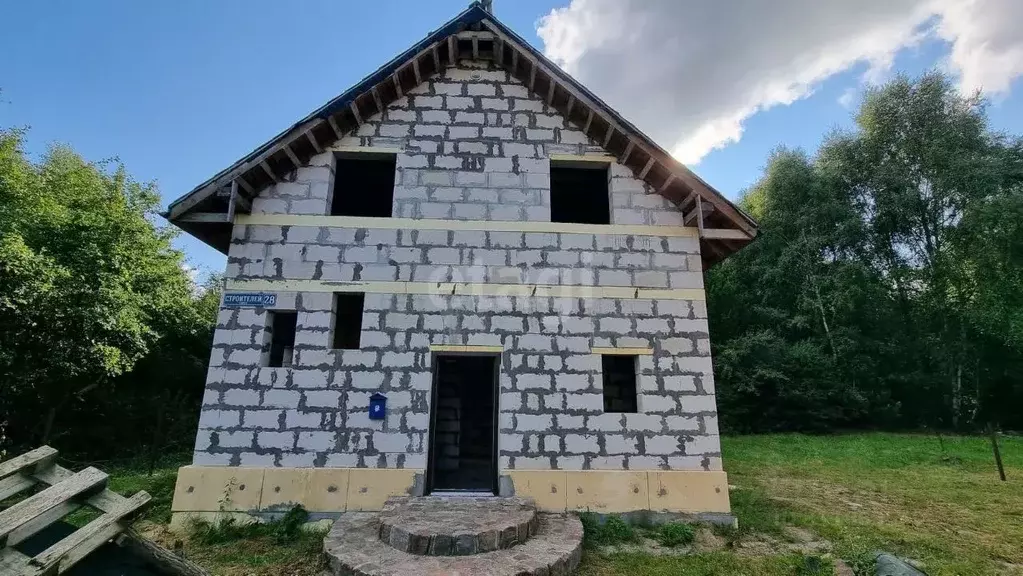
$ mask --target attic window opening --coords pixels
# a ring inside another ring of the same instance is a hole
[[[363,313],[364,309],[364,293],[335,293],[334,312],[334,324],[332,349],[359,349],[360,345]]]
[[[564,163],[552,162],[550,179],[551,185],[551,221],[559,223],[610,224],[609,166],[603,163]]]
[[[336,156],[335,172],[331,203],[331,216],[392,217],[396,164],[396,154],[361,154],[341,155]]]
[[[637,413],[637,381],[636,367],[637,357],[633,355],[602,355],[602,376],[604,408],[604,412],[613,413]]]
[[[267,366],[272,367],[290,367],[293,363],[294,350],[297,321],[297,312],[291,311],[268,311],[268,325],[270,329],[270,345]]]

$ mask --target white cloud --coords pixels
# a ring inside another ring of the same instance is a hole
[[[1007,92],[1012,81],[1023,74],[1023,3],[1019,0],[939,0],[938,7],[943,16],[937,26],[937,35],[953,44],[947,63],[953,71],[959,73],[963,89],[982,89],[991,95]]]
[[[847,88],[839,97],[837,100],[838,104],[844,108],[851,110],[854,106],[857,96],[857,92],[855,88]]]
[[[1023,0],[1003,0],[736,0],[709,2],[703,0],[572,0],[570,6],[554,10],[537,25],[546,54],[684,162],[696,163],[711,151],[741,139],[744,121],[757,112],[808,97],[822,80],[862,63],[869,65],[864,80],[877,81],[887,76],[898,51],[936,34],[952,43],[949,65],[960,74],[965,87],[982,85],[989,91],[1007,90],[1011,79],[1023,73],[1023,28],[1011,24],[1023,20]]]

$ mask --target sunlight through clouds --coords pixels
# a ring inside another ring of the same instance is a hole
[[[556,9],[540,20],[537,27],[547,55],[683,161],[695,164],[713,150],[741,140],[745,121],[755,113],[808,97],[821,82],[858,64],[868,64],[865,81],[876,82],[888,76],[897,53],[926,39],[939,38],[951,44],[946,66],[960,77],[964,91],[982,87],[989,93],[1007,92],[1012,80],[1023,73],[1023,1],[1014,0],[867,0],[824,2],[813,0],[733,0],[709,3],[700,0],[572,0],[567,7]]]

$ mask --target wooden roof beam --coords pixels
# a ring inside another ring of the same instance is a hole
[[[245,179],[242,175],[240,175],[234,179],[234,182],[237,182],[240,187],[247,193],[249,197],[255,197],[256,193],[254,189]]]
[[[412,64],[413,72],[417,85],[422,84],[422,77],[419,62],[419,56],[413,59]]]
[[[668,177],[658,190],[658,194],[664,195],[668,189],[674,182],[676,178],[675,174],[671,173]]]
[[[404,96],[404,95],[399,74],[400,69],[392,74],[392,81],[396,91],[398,100]]]
[[[208,198],[236,178],[266,163],[268,159],[308,131],[313,130],[324,122],[318,117],[301,125],[290,131],[275,144],[267,148],[251,159],[225,171],[201,189],[189,195],[181,201],[171,206],[168,211],[169,219],[174,220]],[[276,181],[279,181],[267,164],[263,169]]]
[[[322,152],[322,148],[311,130],[305,133],[308,140],[317,154]]]
[[[593,119],[595,115],[593,110],[591,108],[588,113],[586,122],[582,129],[583,133],[587,135],[592,124]]]
[[[458,55],[458,45],[456,37],[453,35],[447,38],[449,62],[451,65],[455,65],[457,61]]]
[[[260,166],[269,177],[275,182],[280,182],[280,180],[276,173],[272,170],[268,163],[264,159],[260,164]]]
[[[344,135],[337,124],[335,118],[332,116],[328,116],[327,120],[329,125],[335,134],[337,140],[341,140]]]
[[[656,160],[651,156],[644,167],[638,175],[639,179],[644,180],[654,165]]]
[[[357,125],[362,125],[363,121],[357,105],[357,100],[353,100],[350,105],[350,109],[352,113]]]
[[[475,60],[479,60],[479,38],[477,34],[473,34],[471,38],[473,59]]]
[[[626,148],[621,158],[621,164],[625,165],[632,153],[635,147],[635,142],[630,138],[628,141]]]
[[[606,150],[608,147],[613,136],[615,132],[615,129],[613,125],[609,123],[602,146]]]
[[[285,153],[294,166],[295,171],[296,170],[301,167],[303,163],[299,159],[291,148],[290,144],[283,147]]]
[[[435,73],[440,73],[441,69],[441,60],[440,58],[438,44],[435,43],[431,48],[431,52],[435,69]]]
[[[378,89],[375,85],[371,90],[371,94],[378,113],[384,113],[384,105]]]

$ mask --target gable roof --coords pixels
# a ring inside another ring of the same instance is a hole
[[[248,212],[251,201],[260,191],[306,163],[311,157],[358,127],[362,119],[378,112],[435,73],[463,58],[491,59],[504,68],[614,156],[660,194],[673,202],[683,211],[685,224],[699,226],[705,267],[715,264],[754,239],[758,227],[754,220],[533,47],[498,20],[476,0],[470,7],[343,93],[170,204],[164,216],[174,224],[226,254],[234,212]]]

